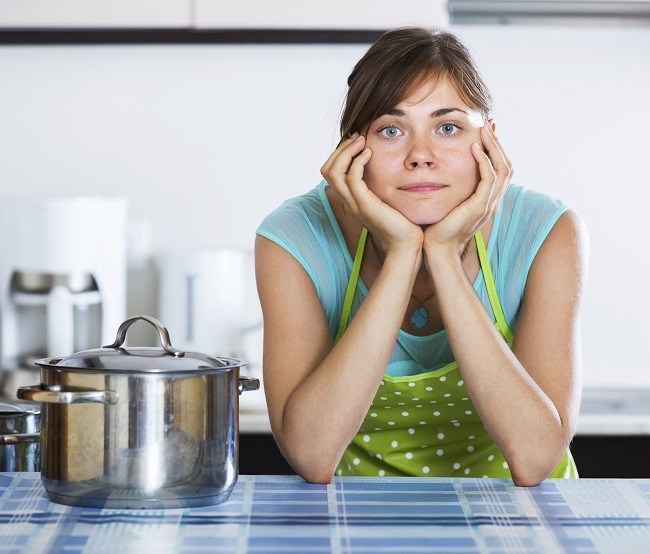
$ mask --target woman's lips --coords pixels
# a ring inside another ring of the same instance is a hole
[[[446,187],[446,185],[438,183],[422,182],[424,183],[414,183],[410,184],[400,187],[400,191],[401,190],[412,193],[428,193],[437,191],[442,189]]]

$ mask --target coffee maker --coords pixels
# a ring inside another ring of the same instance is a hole
[[[37,358],[63,356],[112,342],[117,328],[126,316],[126,231],[127,199],[120,197],[59,197],[55,198],[21,198],[3,199],[0,212],[0,396],[13,400],[17,387],[39,381],[38,370],[33,362]]]

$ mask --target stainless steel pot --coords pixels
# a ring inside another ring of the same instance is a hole
[[[36,362],[41,367],[41,385],[19,388],[18,398],[42,402],[41,440],[42,480],[51,501],[69,505],[115,508],[173,508],[217,504],[227,499],[238,478],[238,397],[243,391],[259,389],[259,380],[239,376],[239,370],[245,363],[239,360],[178,351],[171,345],[167,329],[157,320],[148,316],[137,316],[127,320],[120,326],[115,343],[99,349],[83,351],[66,358],[41,359]],[[140,347],[126,349],[123,345],[128,327],[137,320],[147,321],[158,330],[162,348]]]
[[[14,472],[19,471],[36,472],[40,471],[40,406],[26,403],[0,401],[0,472]]]

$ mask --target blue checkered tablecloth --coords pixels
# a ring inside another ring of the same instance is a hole
[[[0,473],[0,552],[5,553],[127,553],[131,552],[230,553],[347,553],[351,554],[406,553],[533,553],[571,552],[580,553],[631,553],[650,552],[650,480],[581,479],[571,480],[548,480],[535,488],[517,488],[510,481],[497,479],[419,478],[335,478],[331,485],[311,485],[294,476],[241,476],[227,503],[201,508],[140,511],[75,508],[49,502],[37,473]]]

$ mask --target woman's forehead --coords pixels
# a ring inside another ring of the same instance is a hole
[[[418,104],[430,98],[446,102],[450,102],[459,107],[465,108],[468,110],[474,110],[460,95],[457,88],[450,78],[446,76],[433,75],[415,80],[407,90],[405,95],[395,107],[406,107]]]

